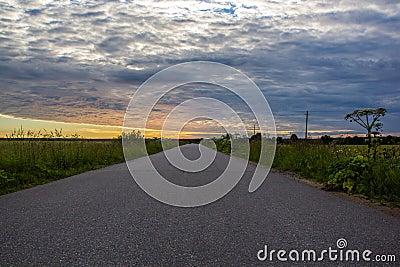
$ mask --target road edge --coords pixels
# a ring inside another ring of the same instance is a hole
[[[393,206],[389,203],[383,203],[373,199],[369,199],[365,196],[361,195],[351,195],[347,193],[343,192],[328,191],[324,190],[326,192],[347,200],[364,205],[394,217],[400,218],[400,207]],[[318,182],[314,180],[305,178],[296,173],[288,171],[283,171],[275,168],[271,168],[271,172],[280,174],[288,178],[293,180],[307,185],[318,189],[323,190],[323,184]]]

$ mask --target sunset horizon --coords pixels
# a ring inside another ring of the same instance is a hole
[[[258,86],[268,102],[275,120],[277,135],[288,136],[293,132],[302,138],[305,130],[305,112],[309,112],[308,131],[314,139],[326,134],[332,136],[365,134],[362,127],[344,120],[344,116],[356,109],[385,107],[388,112],[382,119],[384,135],[400,135],[399,121],[400,116],[399,79],[400,65],[397,51],[400,43],[397,27],[399,8],[398,4],[369,2],[357,3],[314,2],[236,1],[96,1],[75,1],[59,2],[48,0],[24,2],[5,1],[1,4],[3,20],[0,25],[3,30],[0,34],[0,98],[0,136],[21,126],[28,129],[51,128],[58,127],[71,134],[75,132],[89,138],[111,138],[121,131],[127,106],[140,86],[160,71],[181,63],[204,61],[227,65],[241,72]],[[162,121],[175,106],[193,97],[211,97],[223,102],[238,112],[251,135],[253,121],[250,110],[235,96],[216,85],[204,84],[190,84],[174,88],[159,100],[150,117],[148,128],[156,131],[161,129]],[[223,132],[218,127],[213,128],[208,124],[199,122],[187,130],[189,136]],[[195,117],[200,110],[192,109],[190,113]]]
[[[49,132],[55,130],[62,130],[64,137],[70,137],[73,135],[77,135],[81,138],[96,139],[109,139],[118,138],[122,133],[123,126],[107,125],[100,125],[84,123],[61,122],[24,118],[18,118],[8,115],[0,114],[0,119],[2,127],[0,130],[0,138],[5,138],[10,136],[12,132],[21,128],[25,131],[31,131],[35,133],[46,131]],[[341,137],[351,137],[356,136],[363,137],[367,135],[361,131],[357,132],[352,130],[337,130],[333,131],[327,130],[315,130],[310,129],[308,139],[319,139],[321,136],[326,135],[336,138]],[[202,132],[182,131],[180,134],[181,138],[191,139],[200,138],[206,138],[219,137],[227,132]],[[304,138],[304,132],[300,131],[277,131],[277,137],[290,138],[290,134],[296,134],[300,138]],[[148,129],[146,138],[161,138],[161,130]],[[383,132],[381,136],[400,136],[400,133],[387,133]],[[253,130],[249,128],[247,133],[249,137],[253,134]],[[168,138],[176,135],[166,133],[164,138]],[[257,128],[256,133],[260,132]],[[140,129],[131,129],[135,131]],[[238,133],[229,133],[233,135]]]

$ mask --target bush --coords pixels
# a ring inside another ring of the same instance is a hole
[[[226,154],[231,154],[231,138],[229,134],[228,134],[221,136],[221,138],[213,138],[213,140],[216,146],[217,151],[219,151]]]
[[[367,158],[366,158],[361,155],[356,156],[348,157],[343,160],[338,160],[328,166],[328,180],[324,184],[325,189],[330,190],[344,191],[350,193],[367,193],[368,183],[370,179],[371,175],[371,166]]]

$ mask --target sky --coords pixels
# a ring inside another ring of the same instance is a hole
[[[256,1],[166,1],[88,1],[34,0],[4,1],[0,5],[0,137],[21,126],[30,130],[61,128],[67,133],[78,133],[86,137],[111,137],[120,134],[126,109],[133,94],[142,83],[159,71],[175,64],[193,61],[211,61],[226,64],[241,71],[255,82],[268,101],[275,119],[277,135],[284,136],[294,133],[303,136],[305,125],[305,111],[309,110],[309,131],[313,139],[325,134],[334,136],[365,134],[357,124],[344,121],[344,116],[355,109],[385,107],[389,113],[382,119],[384,134],[400,135],[400,2],[384,0],[376,1],[281,1],[274,0]],[[191,95],[214,96],[237,107],[241,104],[226,92],[218,93],[214,86],[194,85],[190,89],[178,88],[168,93],[151,115],[156,119],[165,117],[167,111]],[[194,122],[185,128],[188,137],[220,134],[221,128]],[[156,134],[160,122],[151,126]]]

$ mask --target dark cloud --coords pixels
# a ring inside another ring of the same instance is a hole
[[[31,86],[35,86],[35,83],[39,83],[45,80],[52,81],[60,81],[73,80],[73,81],[85,79],[90,79],[91,75],[89,71],[84,71],[81,67],[61,64],[57,64],[45,63],[42,61],[37,62],[36,60],[27,60],[27,62],[17,62],[13,61],[12,63],[0,63],[0,75],[1,79],[6,80],[24,80],[33,81]]]
[[[73,13],[70,15],[74,16],[81,17],[92,17],[103,16],[105,14],[104,11],[95,11],[91,12],[77,13]]]

